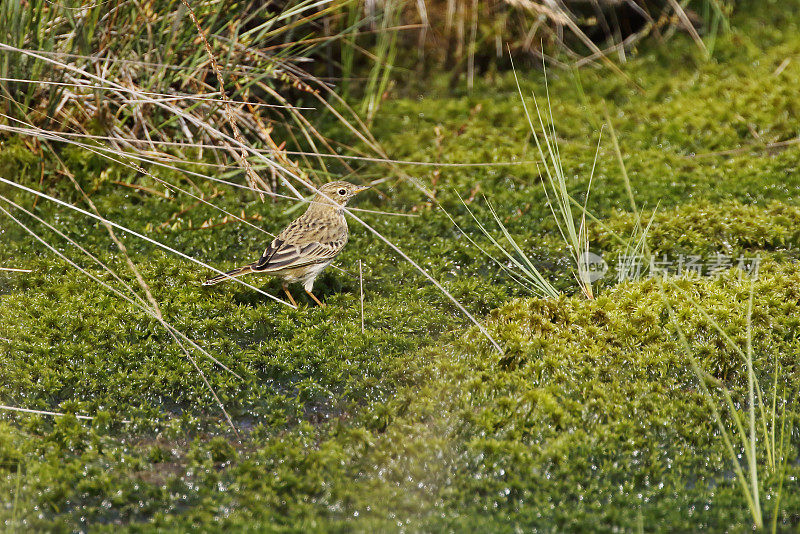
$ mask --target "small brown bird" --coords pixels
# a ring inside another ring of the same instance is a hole
[[[333,260],[341,251],[348,240],[348,226],[342,209],[352,197],[370,187],[358,186],[342,181],[334,181],[321,186],[306,212],[286,227],[268,246],[259,260],[210,279],[203,283],[204,286],[212,285],[249,273],[264,273],[277,276],[282,279],[284,291],[293,305],[297,305],[287,287],[289,283],[300,282],[309,296],[320,306],[325,306],[312,292],[315,279]]]

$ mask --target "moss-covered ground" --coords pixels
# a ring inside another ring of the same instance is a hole
[[[646,44],[622,69],[643,89],[605,69],[549,72],[550,95],[569,187],[582,201],[604,109],[613,121],[638,205],[647,217],[656,209],[649,245],[655,257],[734,258],[715,276],[617,282],[613,262],[624,249],[612,235],[629,235],[635,221],[609,138],[603,143],[587,208],[602,222],[591,224],[592,249],[613,264],[592,302],[577,293],[564,247],[547,206],[535,164],[467,167],[405,166],[404,170],[435,191],[439,206],[394,177],[356,201],[358,207],[414,214],[415,218],[359,214],[432,274],[483,323],[505,351],[501,356],[445,297],[396,254],[353,221],[349,246],[316,285],[328,307],[315,308],[304,295],[295,311],[239,285],[199,286],[212,273],[131,236],[121,237],[169,322],[238,374],[238,379],[195,350],[192,354],[242,435],[236,438],[190,360],[161,324],[73,269],[0,213],[0,265],[32,272],[0,271],[0,404],[71,414],[63,417],[0,413],[0,525],[9,530],[90,531],[434,531],[749,531],[753,521],[713,416],[664,304],[669,301],[699,363],[728,389],[745,415],[747,384],[744,361],[713,326],[716,322],[742,348],[746,343],[746,311],[751,279],[735,268],[736,257],[761,257],[753,308],[753,363],[768,405],[778,382],[777,422],[785,422],[785,476],[769,468],[761,436],[758,448],[761,501],[768,525],[776,517],[778,531],[794,531],[800,523],[800,409],[798,405],[800,338],[800,148],[766,146],[800,136],[800,3],[743,3],[729,34],[719,40],[709,61],[686,36]],[[486,71],[469,93],[433,79],[422,88],[396,89],[375,120],[373,133],[395,159],[441,163],[530,161],[536,158],[512,74]],[[254,260],[268,237],[247,226],[224,222],[218,212],[88,152],[62,147],[60,156],[104,216],[222,269]],[[514,236],[565,296],[555,300],[531,298],[452,226],[441,205],[473,239],[481,236],[455,194],[470,198],[478,216],[490,221],[484,193]],[[0,175],[85,207],[57,160],[39,157],[32,141],[11,137],[0,145]],[[39,199],[35,211],[136,284],[107,231],[94,220]],[[254,223],[274,232],[298,213],[283,201],[263,203],[235,189],[198,182],[217,206],[253,217]],[[1,204],[55,247],[114,287],[122,287],[59,237],[25,214]],[[542,72],[520,69],[523,92],[545,95]],[[4,184],[0,194],[31,209],[34,198]],[[366,164],[350,178],[363,181],[383,176],[384,167]],[[364,268],[364,332],[361,327],[357,260]],[[151,168],[161,178],[192,187],[181,175]],[[267,291],[281,297],[279,282],[250,279]],[[138,191],[114,182],[146,186]],[[733,427],[720,395],[723,417]]]

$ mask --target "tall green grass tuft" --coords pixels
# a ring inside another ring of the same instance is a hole
[[[540,173],[544,169],[542,179],[544,192],[553,218],[573,260],[574,274],[577,284],[586,298],[593,299],[594,295],[592,288],[592,272],[590,267],[589,244],[586,220],[586,204],[589,198],[602,136],[602,130],[599,136],[596,150],[589,177],[584,203],[577,221],[572,209],[572,197],[568,189],[560,154],[545,70],[545,82],[547,101],[547,122],[543,117],[542,112],[534,93],[532,96],[538,121],[539,131],[534,124],[518,80],[516,70],[513,71],[517,88],[530,129],[538,151],[541,167],[537,164]]]
[[[372,123],[381,101],[391,79],[391,75],[398,52],[398,33],[391,28],[400,23],[400,6],[393,2],[389,1],[384,3],[380,27],[377,34],[374,50],[375,60],[369,74],[364,92],[361,108],[361,113],[365,118],[368,125]]]
[[[35,80],[52,78],[55,83],[63,80],[47,65],[33,58],[4,50],[0,55],[0,109],[6,113],[24,115],[36,104],[39,109],[39,116],[50,116],[62,100],[66,87],[55,84],[38,87]],[[45,53],[59,52],[65,54],[76,52],[82,39],[76,34],[75,38],[57,41],[58,30],[65,25],[59,22],[56,11],[44,0],[32,0],[26,4],[17,0],[10,0],[0,3],[0,43],[5,43],[19,48],[27,47]],[[86,32],[91,31],[84,26],[81,31]]]
[[[568,186],[568,180],[563,169],[545,69],[546,106],[544,114],[534,94],[532,94],[537,122],[533,121],[514,68],[513,72],[518,92],[539,156],[537,166],[541,179],[547,205],[572,261],[573,275],[582,294],[588,299],[594,299],[593,283],[595,275],[594,257],[590,252],[587,218],[599,222],[587,208],[602,140],[603,127],[601,126],[583,203],[578,202]],[[559,292],[536,267],[530,258],[516,241],[491,204],[487,200],[487,205],[502,237],[497,237],[480,221],[464,200],[460,198],[463,205],[483,235],[506,262],[500,261],[496,255],[477,244],[471,237],[467,236],[471,244],[477,247],[514,280],[534,295],[544,297],[557,297]],[[640,252],[647,251],[647,238],[655,213],[646,226],[637,225],[629,239],[623,241],[629,252],[627,256],[633,258]],[[615,133],[611,127],[613,141],[623,172],[625,182],[633,210],[638,219],[638,213]],[[458,226],[453,218],[448,214],[452,222]]]

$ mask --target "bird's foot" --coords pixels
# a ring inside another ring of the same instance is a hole
[[[292,304],[293,306],[297,307],[297,304],[287,286],[287,285],[283,284],[283,289],[289,300]]]
[[[325,306],[325,304],[318,299],[311,291],[307,290],[306,291],[306,292],[318,305],[319,306],[324,308]]]

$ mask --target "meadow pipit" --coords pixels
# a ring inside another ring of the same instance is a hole
[[[312,292],[313,285],[316,278],[336,257],[348,241],[348,227],[343,210],[349,199],[370,187],[358,186],[342,181],[334,181],[321,186],[306,212],[286,227],[268,246],[258,261],[207,280],[203,285],[213,285],[249,273],[264,273],[274,275],[282,279],[284,291],[294,306],[296,303],[288,289],[288,283],[301,282],[307,294],[320,306],[325,306]]]

